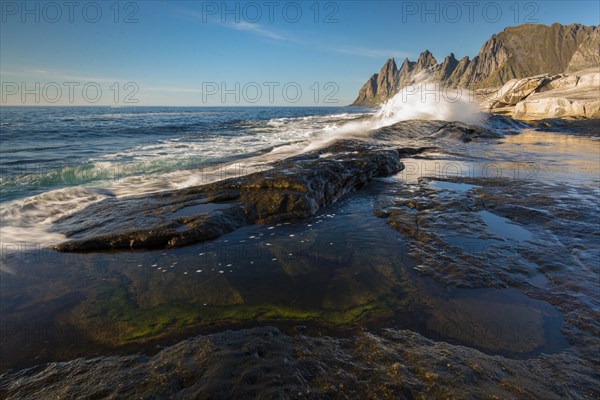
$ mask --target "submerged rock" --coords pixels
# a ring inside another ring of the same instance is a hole
[[[428,276],[446,285],[471,289],[489,287],[518,289],[530,296],[553,304],[564,313],[567,324],[563,329],[571,343],[576,344],[593,359],[598,360],[598,355],[589,349],[598,347],[597,288],[587,282],[597,279],[600,250],[596,238],[600,236],[600,221],[594,205],[595,193],[594,188],[503,178],[452,178],[440,179],[421,178],[416,184],[395,186],[376,205],[376,215],[387,219],[389,225],[408,239],[408,252],[418,264],[415,270],[419,275]]]

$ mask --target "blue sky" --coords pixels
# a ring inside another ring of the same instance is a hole
[[[416,59],[421,51],[428,48],[439,61],[452,51],[458,57],[476,55],[484,41],[507,26],[526,22],[550,24],[554,22],[596,25],[600,24],[600,9],[597,1],[475,2],[404,2],[396,1],[368,2],[352,1],[318,2],[259,1],[255,2],[147,1],[120,2],[82,1],[71,9],[62,2],[25,2],[1,1],[0,76],[2,83],[2,104],[35,104],[37,94],[40,104],[115,105],[344,105],[351,102],[362,85],[371,74],[378,71],[388,57]],[[29,92],[23,102],[23,89]]]

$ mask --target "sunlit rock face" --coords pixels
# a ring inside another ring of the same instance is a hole
[[[482,102],[482,107],[494,113],[501,114],[523,120],[537,120],[547,118],[600,118],[600,112],[600,72],[596,69],[590,69],[570,75],[561,74],[552,76],[547,74],[518,80],[514,79],[508,82],[501,88]]]
[[[600,52],[598,51],[600,44],[600,30],[596,29],[589,36],[589,37],[582,42],[573,55],[565,72],[575,72],[592,68],[598,68],[600,64]]]
[[[497,89],[513,79],[517,80],[542,74],[554,75],[564,73],[572,74],[586,69],[597,68],[599,64],[598,43],[600,36],[600,29],[596,26],[584,26],[579,24],[563,25],[554,23],[550,26],[535,24],[526,24],[512,27],[508,27],[485,42],[476,56],[472,59],[465,57],[458,62],[452,53],[439,64],[428,50],[424,51],[416,62],[405,60],[396,72],[393,59],[388,60],[380,72],[367,81],[360,90],[352,105],[375,105],[383,103],[404,87],[425,82],[437,82],[446,87],[458,87],[472,89]],[[393,84],[395,90],[389,90]]]

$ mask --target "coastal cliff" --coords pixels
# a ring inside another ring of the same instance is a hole
[[[458,61],[452,52],[439,64],[428,49],[422,52],[416,62],[405,59],[398,69],[393,59],[388,59],[379,73],[375,74],[364,84],[352,105],[377,105],[383,103],[404,87],[423,82],[440,82],[443,86],[453,88],[458,87],[493,93],[512,80],[517,80],[544,74],[551,76],[566,74],[573,76],[582,76],[576,72],[584,70],[588,73],[598,73],[600,58],[598,47],[600,43],[600,31],[598,26],[586,26],[578,24],[565,25],[555,24],[550,26],[528,24],[512,27],[508,27],[485,42],[477,55],[472,59],[464,57]]]

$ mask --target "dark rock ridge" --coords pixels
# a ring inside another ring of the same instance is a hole
[[[508,27],[485,42],[477,55],[472,60],[467,57],[457,61],[452,53],[439,64],[428,50],[424,51],[415,63],[405,59],[398,70],[393,59],[389,59],[379,73],[374,75],[364,84],[352,105],[377,105],[390,98],[401,89],[409,85],[426,81],[440,82],[446,87],[460,87],[472,89],[493,88],[500,86],[512,79],[518,79],[541,74],[555,74],[599,67],[600,55],[598,48],[600,41],[600,28],[596,26],[587,27],[579,24],[561,25],[556,23],[550,26],[533,24]]]
[[[364,398],[387,399],[443,398],[556,399],[592,399],[600,395],[593,364],[582,361],[568,352],[524,360],[488,355],[473,349],[430,340],[407,330],[383,330],[378,335],[365,332],[348,338],[318,337],[303,335],[289,336],[272,326],[194,337],[167,348],[152,357],[141,355],[80,359],[52,364],[1,375],[0,395],[6,399],[102,398],[106,399],[143,398],[211,399],[216,398],[241,399],[255,398],[274,399],[353,399]]]
[[[372,178],[394,174],[404,169],[400,159],[404,151],[414,153],[415,149],[396,149],[382,148],[359,141],[346,140],[338,142],[321,150],[299,155],[273,164],[271,169],[236,178],[231,178],[211,184],[149,195],[109,199],[96,203],[57,222],[55,229],[71,239],[54,247],[60,251],[80,251],[139,248],[144,249],[174,247],[212,239],[245,225],[256,223],[266,223],[307,217],[314,214],[321,207],[332,203],[348,192],[361,188]]]

